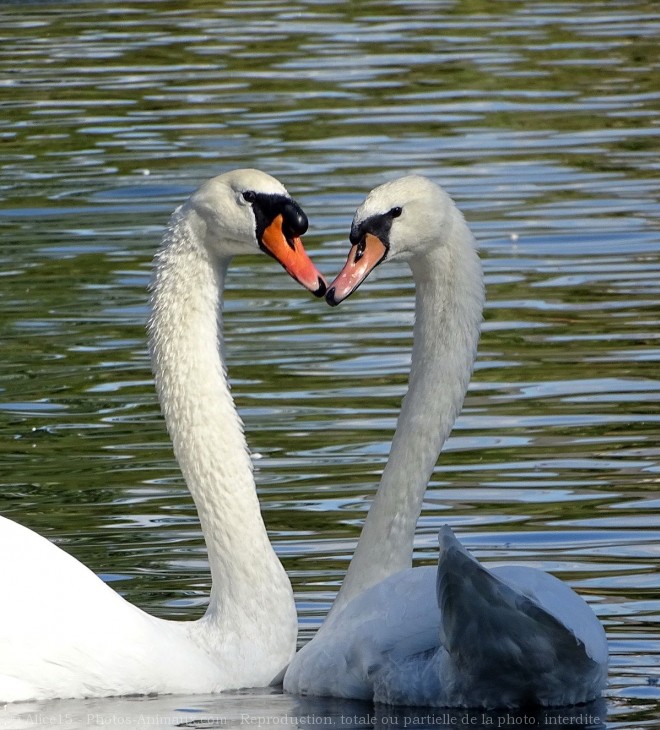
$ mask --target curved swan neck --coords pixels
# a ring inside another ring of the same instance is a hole
[[[368,514],[354,555],[333,608],[341,606],[362,591],[396,572],[411,567],[415,528],[421,509],[426,488],[440,451],[462,407],[477,350],[484,299],[482,274],[474,239],[460,211],[452,204],[448,225],[443,230],[442,241],[429,252],[411,260],[410,264],[416,286],[414,340],[408,392],[404,398],[389,456],[378,490]]]
[[[257,601],[261,593],[273,593],[279,586],[290,592],[286,575],[270,544],[261,515],[253,477],[251,461],[243,433],[242,423],[233,404],[220,350],[222,342],[222,297],[229,256],[223,258],[211,253],[205,245],[206,227],[203,220],[191,209],[185,206],[174,212],[160,250],[156,256],[152,287],[149,341],[156,388],[177,460],[197,508],[208,551],[213,587],[207,616],[227,617],[232,611],[249,612],[259,606],[266,610],[269,601]]]

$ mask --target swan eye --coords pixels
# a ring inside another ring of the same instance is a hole
[[[243,192],[243,198],[246,202],[250,203],[254,203],[255,202],[257,197],[255,192],[253,191],[248,190],[248,191]]]
[[[390,210],[390,215],[392,218],[396,218],[401,216],[402,212],[402,208],[400,207],[395,207]]]
[[[356,246],[356,251],[355,255],[354,262],[358,262],[364,254],[366,249],[366,243],[364,237]]]

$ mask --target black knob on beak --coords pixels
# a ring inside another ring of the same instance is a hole
[[[283,231],[285,236],[294,238],[302,236],[308,230],[308,221],[307,217],[300,206],[294,201],[290,199],[284,206],[282,210],[283,222]]]
[[[353,221],[351,228],[349,239],[351,245],[356,245],[364,236],[363,226],[357,225]]]

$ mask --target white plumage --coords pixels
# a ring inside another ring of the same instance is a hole
[[[347,263],[328,291],[328,302],[336,305],[353,292],[380,261],[397,258],[408,261],[416,284],[416,315],[410,379],[387,464],[344,582],[327,619],[313,639],[295,657],[285,675],[284,689],[297,694],[364,699],[383,703],[421,706],[518,707],[536,704],[560,706],[587,701],[599,696],[606,682],[608,651],[604,630],[589,606],[565,584],[540,570],[515,565],[487,570],[468,554],[447,526],[441,531],[438,567],[411,568],[413,540],[426,486],[440,450],[462,406],[476,354],[484,297],[482,275],[474,240],[462,216],[448,195],[425,177],[408,176],[374,189],[356,213],[351,232],[352,247]]]
[[[295,650],[297,623],[291,585],[268,539],[260,511],[241,421],[234,407],[218,347],[221,342],[221,301],[226,270],[233,254],[258,251],[256,205],[263,199],[270,214],[284,216],[270,233],[272,241],[284,235],[278,227],[283,220],[298,228],[306,227],[306,218],[277,180],[256,170],[238,170],[210,180],[173,214],[155,262],[149,335],[156,387],[178,462],[194,499],[207,545],[213,585],[207,613],[198,621],[178,622],[154,618],[124,600],[85,566],[46,539],[5,518],[0,518],[0,579],[4,588],[0,604],[0,701],[158,693],[204,693],[249,686],[264,686],[279,679]],[[296,236],[301,230],[281,242],[291,267],[295,248],[310,277],[315,273]],[[315,277],[309,288],[322,286]]]

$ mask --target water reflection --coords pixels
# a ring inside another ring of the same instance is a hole
[[[406,730],[454,730],[469,727],[479,730],[503,730],[558,727],[598,730],[604,728],[607,708],[603,700],[572,708],[517,711],[492,711],[449,709],[421,709],[374,706],[367,703],[326,698],[297,698],[266,690],[253,690],[244,692],[197,698],[161,697],[74,701],[23,705],[22,710],[14,715],[16,724],[2,725],[9,728],[22,727],[40,717],[41,724],[66,725],[77,727],[144,726],[194,728],[256,728],[283,727],[307,730],[320,727],[351,730],[366,728]]]

